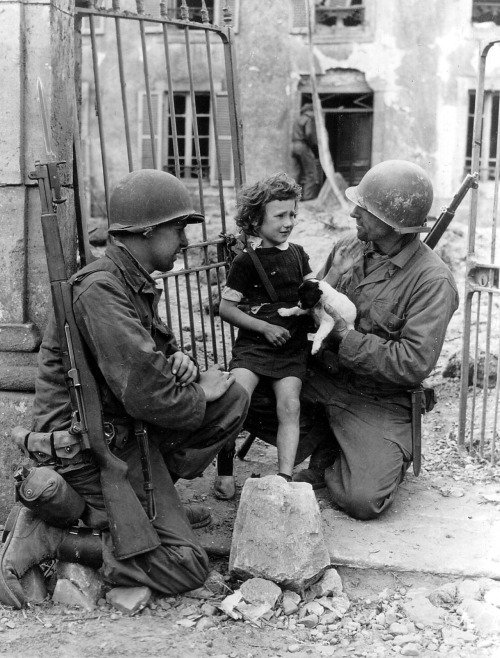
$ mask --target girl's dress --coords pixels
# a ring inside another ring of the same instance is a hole
[[[232,263],[222,297],[236,302],[234,291],[242,295],[239,308],[259,319],[287,328],[292,336],[283,346],[273,347],[262,334],[240,328],[233,349],[230,369],[245,368],[258,375],[278,379],[290,376],[305,377],[308,350],[307,332],[311,330],[311,320],[309,316],[281,317],[276,310],[283,307],[290,308],[297,305],[298,299],[297,288],[311,272],[308,256],[300,245],[288,243],[288,249],[258,247],[255,251],[278,297],[278,302],[272,302],[250,257],[247,252],[240,253]]]

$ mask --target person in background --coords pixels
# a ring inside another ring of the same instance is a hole
[[[318,196],[321,186],[319,162],[318,157],[318,143],[314,113],[312,104],[306,104],[302,106],[299,117],[294,121],[292,132],[292,157],[294,168],[292,172],[292,176],[302,187],[302,200],[306,201],[314,199]]]

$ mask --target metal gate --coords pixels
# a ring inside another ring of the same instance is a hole
[[[485,115],[485,81],[487,56],[491,48],[500,41],[495,41],[488,44],[481,53],[475,103],[471,170],[480,172],[480,180],[493,179],[493,197],[486,208],[484,193],[480,198],[478,189],[472,189],[466,270],[464,329],[462,356],[458,440],[459,446],[467,445],[469,450],[495,463],[497,449],[500,373],[500,299],[499,274],[500,268],[496,244],[497,233],[500,172],[500,113],[497,108],[495,117]]]
[[[75,178],[80,188],[78,208],[84,227],[89,211],[107,217],[110,192],[117,180],[130,171],[143,168],[160,169],[174,174],[186,184],[206,220],[201,224],[187,227],[189,245],[183,252],[183,263],[179,268],[156,277],[163,285],[165,305],[163,315],[176,334],[181,348],[189,351],[205,367],[212,362],[227,364],[234,335],[232,328],[221,321],[217,312],[218,301],[235,240],[227,234],[226,219],[227,208],[244,179],[244,164],[241,123],[239,119],[230,0],[193,0],[191,8],[184,0],[121,0],[112,0],[112,7],[77,1],[76,31],[82,54],[77,77],[77,94],[80,98],[80,142],[76,146],[75,160],[79,169]],[[223,26],[214,25],[214,16]]]

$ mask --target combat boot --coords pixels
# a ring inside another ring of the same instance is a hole
[[[5,540],[0,556],[0,600],[2,604],[21,609],[27,602],[20,581],[23,575],[32,567],[48,559],[55,558],[59,547],[68,531],[63,529],[48,525],[27,508],[19,506],[16,519],[11,519],[12,527]]]
[[[100,532],[89,528],[57,528],[46,523],[25,507],[21,506],[12,511],[8,518],[9,531],[4,534],[4,545],[0,555],[0,603],[20,609],[27,601],[20,580],[29,569],[45,560],[56,559],[67,562],[77,563],[97,569],[102,565],[102,542]]]

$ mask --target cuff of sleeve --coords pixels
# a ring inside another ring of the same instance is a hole
[[[344,338],[338,346],[338,352],[340,361],[342,365],[351,366],[355,360],[356,357],[359,353],[361,345],[362,336],[364,335],[353,329],[350,329]]]

